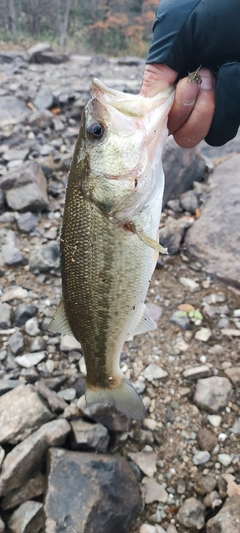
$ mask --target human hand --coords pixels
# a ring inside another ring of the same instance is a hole
[[[206,137],[211,125],[215,108],[215,99],[214,80],[210,71],[206,69],[201,68],[198,72],[202,80],[201,84],[196,81],[190,81],[189,77],[185,77],[179,81],[176,87],[174,102],[168,118],[168,125],[169,133],[173,135],[177,144],[184,148],[191,148],[195,146]],[[154,96],[174,83],[177,78],[178,73],[165,64],[147,64],[145,70],[143,80],[143,84],[140,92],[143,96],[150,97]]]
[[[157,13],[154,29],[153,38],[148,57],[141,93],[150,96],[156,89],[159,81],[159,88],[180,79],[177,84],[175,101],[169,119],[169,125],[179,145],[191,147],[199,142],[205,134],[205,139],[210,145],[217,146],[223,145],[236,135],[240,122],[240,43],[239,34],[240,4],[239,0],[210,0],[161,0]],[[197,70],[201,65],[205,68],[198,71],[204,81],[198,88],[196,82],[189,83],[186,77],[188,73]],[[185,90],[196,99],[194,104],[183,105],[183,94],[186,103]],[[215,112],[214,109],[214,84],[215,86]],[[214,78],[210,72],[214,72]]]

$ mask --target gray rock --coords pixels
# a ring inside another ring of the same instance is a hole
[[[183,377],[190,380],[195,381],[201,378],[209,377],[210,371],[207,365],[202,365],[197,367],[192,367],[188,368],[183,371]]]
[[[202,181],[203,179],[205,167],[205,161],[198,148],[190,149],[182,149],[174,141],[173,137],[169,137],[166,143],[163,153],[163,165],[165,176],[165,188],[163,200],[163,207],[165,207],[166,203],[171,199],[177,198],[182,193],[191,189],[194,181]]]
[[[71,440],[73,449],[78,450],[95,450],[104,454],[107,450],[109,441],[109,437],[107,429],[103,425],[99,423],[91,424],[81,419],[71,421],[72,435]]]
[[[59,242],[51,242],[47,244],[33,250],[29,255],[29,265],[31,271],[48,272],[52,269],[58,269],[60,262],[60,257]]]
[[[38,308],[37,306],[30,304],[20,304],[16,307],[15,314],[15,323],[17,326],[21,326],[26,323],[29,319],[33,317],[37,314]]]
[[[53,124],[53,114],[49,111],[46,109],[41,109],[41,110],[34,112],[31,116],[28,121],[32,128],[35,129],[45,129],[49,127]]]
[[[129,456],[132,460],[146,476],[151,477],[155,474],[157,470],[156,463],[157,459],[157,455],[155,452],[151,451],[143,451],[139,452],[133,452],[129,453]]]
[[[75,533],[89,533],[94,530],[100,533],[113,533],[117,530],[122,533],[127,533],[140,512],[141,503],[137,481],[127,461],[123,457],[99,456],[95,454],[74,452],[58,449],[50,449],[48,453],[49,472],[48,485],[45,501],[45,509],[46,521],[45,532],[49,533],[63,529],[68,526],[69,531],[75,531]]]
[[[47,182],[39,164],[35,161],[31,161],[21,166],[21,167],[8,172],[0,178],[0,185],[6,192],[6,199],[8,206],[15,210],[40,211],[47,209],[49,204],[47,193]]]
[[[197,434],[197,442],[201,450],[205,450],[209,451],[213,449],[216,445],[218,441],[216,434],[204,427],[199,430]]]
[[[39,110],[44,110],[48,109],[52,107],[54,101],[54,97],[51,91],[48,87],[45,88],[40,90],[35,98],[33,102],[34,106]]]
[[[17,355],[23,351],[24,347],[24,338],[22,334],[19,330],[16,330],[9,338],[9,345],[13,354],[16,355]]]
[[[0,495],[4,496],[14,489],[19,487],[33,477],[37,473],[40,471],[46,450],[52,446],[59,446],[63,445],[67,436],[71,429],[70,425],[65,419],[59,419],[47,423],[41,426],[38,430],[12,449],[6,457],[3,463],[0,478]]]
[[[220,511],[212,518],[208,521],[206,529],[207,533],[225,533],[229,532],[240,533],[240,500],[239,496],[232,496],[224,505]]]
[[[43,504],[39,502],[31,501],[26,501],[17,509],[13,512],[8,522],[9,533],[34,533],[40,533],[44,524],[43,508]]]
[[[36,365],[42,361],[44,358],[45,360],[46,355],[44,351],[39,351],[41,352],[27,353],[16,357],[15,360],[19,366],[20,366],[24,368],[30,368]]]
[[[170,255],[173,255],[178,253],[186,231],[193,222],[193,221],[186,218],[175,219],[170,217],[168,218],[164,227],[160,228],[159,235],[159,240],[162,246],[167,248]]]
[[[25,120],[29,116],[31,112],[29,108],[25,103],[14,96],[0,96],[0,126],[2,127],[11,124],[18,124]]]
[[[28,319],[25,323],[25,330],[28,335],[34,337],[39,334],[40,331],[38,325],[38,321],[36,317],[35,317]]]
[[[178,198],[177,198],[173,200],[169,200],[167,203],[167,207],[172,211],[176,213],[182,213],[183,210],[181,206],[180,207],[180,202]]]
[[[23,161],[27,156],[29,152],[29,149],[22,150],[16,149],[9,149],[5,151],[2,156],[5,161],[11,161],[18,160],[23,162]]]
[[[156,379],[163,379],[167,377],[168,376],[168,372],[163,369],[158,365],[155,363],[150,363],[141,373],[141,375],[147,379],[148,381],[152,381]]]
[[[193,463],[198,466],[206,463],[210,460],[211,457],[209,452],[207,451],[199,451],[195,453],[193,457]]]
[[[30,345],[30,352],[36,352],[44,350],[46,346],[46,342],[44,338],[39,336],[36,336],[32,341]]]
[[[40,426],[54,417],[41,400],[32,385],[22,385],[17,387],[0,397],[0,443],[7,442],[12,444],[16,444],[25,438],[33,432]]]
[[[164,486],[161,485],[153,478],[144,477],[142,483],[144,488],[145,496],[145,500],[146,504],[152,503],[155,501],[166,503],[168,499],[168,494],[164,487]]]
[[[29,56],[29,60],[31,63],[31,56],[34,54],[39,53],[45,51],[52,51],[52,48],[50,44],[46,42],[41,42],[34,45],[27,50]]]
[[[96,404],[89,407],[84,410],[84,414],[96,422],[100,423],[104,426],[110,431],[120,431],[124,432],[129,430],[130,426],[130,421],[127,416],[122,413],[109,403],[106,402],[102,404]]]
[[[211,475],[200,475],[197,479],[195,485],[194,484],[194,489],[197,493],[198,494],[202,495],[202,496],[213,491],[215,488],[217,484],[217,480]]]
[[[180,200],[180,204],[184,211],[190,212],[191,214],[195,215],[197,209],[199,205],[198,199],[194,190],[190,190],[181,195]]]
[[[38,224],[39,220],[39,216],[34,214],[29,211],[26,212],[22,214],[21,214],[17,221],[17,225],[19,230],[24,233],[28,233],[33,232],[36,228]]]
[[[181,312],[179,311],[175,311],[172,315],[170,320],[180,327],[185,330],[188,330],[190,327],[190,320],[187,315],[183,316],[181,316]]]
[[[43,474],[39,473],[34,477],[18,488],[13,490],[6,495],[1,502],[1,506],[3,510],[8,510],[18,506],[27,500],[31,500],[43,494],[45,490],[46,484],[46,479]]]
[[[5,264],[9,266],[17,266],[26,263],[26,261],[24,257],[19,248],[19,240],[17,236],[14,231],[10,230],[9,230],[6,236],[6,244],[3,244],[2,249],[3,259]]]
[[[0,396],[1,396],[6,393],[18,386],[22,384],[19,380],[4,379],[0,379]]]
[[[0,328],[3,329],[7,329],[11,327],[11,313],[12,313],[10,304],[5,303],[0,303]]]
[[[198,530],[203,529],[205,522],[205,507],[200,501],[193,497],[192,497],[185,500],[178,513],[177,516],[179,523],[188,528],[194,528]]]
[[[195,391],[194,396],[194,401],[198,407],[205,409],[212,413],[216,413],[220,410],[225,408],[228,404],[232,393],[232,387],[230,382],[227,378],[221,377],[216,376],[198,380]]]
[[[59,396],[55,391],[53,391],[46,386],[44,380],[39,380],[36,385],[36,389],[39,395],[45,400],[46,400],[49,407],[52,412],[58,414],[62,413],[68,406],[64,399]]]
[[[240,155],[235,155],[215,168],[214,172],[209,179],[209,183],[211,188],[211,192],[202,210],[201,216],[196,220],[194,224],[189,230],[185,239],[185,244],[187,247],[188,253],[195,257],[202,262],[206,271],[217,278],[230,282],[240,284],[240,253],[238,244],[239,234],[238,229],[238,222],[240,214],[240,203],[238,200],[240,196],[240,186],[239,175]],[[224,217],[221,217],[220,213],[224,213]],[[232,230],[236,227],[236,231]]]
[[[240,418],[238,418],[234,423],[232,427],[232,428],[229,429],[235,434],[238,435],[240,435]]]
[[[60,390],[58,393],[59,397],[64,399],[66,401],[70,402],[74,400],[76,396],[76,390],[73,388],[68,388],[66,389]]]

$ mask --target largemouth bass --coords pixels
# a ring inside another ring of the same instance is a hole
[[[128,94],[110,89],[98,80],[94,78],[91,98],[83,112],[79,136],[76,145],[69,175],[61,236],[61,267],[63,292],[61,301],[50,326],[50,330],[71,334],[81,343],[87,368],[86,387],[86,405],[107,401],[111,403],[128,416],[139,419],[145,416],[144,406],[133,386],[121,371],[119,363],[122,346],[129,336],[150,331],[156,327],[144,303],[159,251],[166,252],[159,244],[158,233],[164,184],[164,177],[161,159],[163,146],[167,136],[167,117],[173,102],[174,92],[172,88],[152,98]]]

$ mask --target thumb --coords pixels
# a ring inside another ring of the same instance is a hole
[[[146,64],[144,73],[142,86],[140,92],[141,95],[145,97],[152,97],[156,95],[160,92],[165,90],[174,83],[178,76],[177,72],[169,67],[165,64],[152,63],[154,64]]]

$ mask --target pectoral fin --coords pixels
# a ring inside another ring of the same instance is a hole
[[[161,253],[162,254],[168,254],[168,249],[162,246],[156,241],[152,238],[147,235],[142,231],[140,230],[136,230],[136,233],[141,240],[148,246]]]
[[[62,297],[59,305],[53,318],[50,323],[49,328],[50,331],[57,332],[73,336],[68,320],[65,309],[63,298]]]
[[[152,318],[148,309],[145,304],[143,305],[139,316],[137,324],[133,333],[134,336],[140,334],[156,329],[156,325]]]

